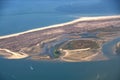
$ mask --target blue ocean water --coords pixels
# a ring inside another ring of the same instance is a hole
[[[110,15],[115,15],[120,13],[119,8],[119,0],[83,0],[0,0],[0,35],[5,35],[20,32],[25,31],[31,29],[38,28],[50,25],[67,22],[80,17],[85,16],[93,16]]]
[[[119,0],[0,0],[0,35],[5,35],[15,33],[45,26],[61,23],[65,22],[70,21],[79,17],[86,16],[91,16],[112,15],[116,15],[120,13],[119,8]],[[116,59],[104,61],[90,62],[79,62],[73,63],[69,62],[51,61],[35,61],[23,59],[19,60],[11,60],[1,59],[0,57],[0,80],[120,80],[119,73],[120,75],[120,59]]]
[[[120,78],[119,76],[120,72],[120,65],[119,61],[120,59],[109,60],[105,61],[89,62],[78,62],[74,63],[68,62],[59,62],[39,61],[21,60],[8,60],[0,59],[0,64],[1,62],[0,69],[0,80],[119,80]],[[32,67],[33,69],[30,68]]]

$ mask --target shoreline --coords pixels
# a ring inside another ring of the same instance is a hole
[[[81,17],[77,19],[64,23],[52,25],[39,28],[29,30],[17,33],[7,35],[1,36],[0,35],[0,39],[2,39],[12,37],[18,36],[24,34],[37,31],[42,30],[48,29],[51,28],[55,28],[59,27],[73,24],[78,22],[87,21],[98,20],[102,20],[116,18],[120,18],[120,15],[115,15],[111,16],[103,16],[89,17]]]
[[[1,49],[0,47],[0,50],[2,50],[7,52],[11,55],[9,56],[5,56],[5,58],[10,59],[20,59],[25,58],[29,56],[28,54],[22,53],[13,52],[7,49]]]
[[[83,32],[92,31],[93,33],[97,30],[100,30],[101,34],[103,32],[101,31],[109,32],[113,31],[119,33],[120,29],[120,15],[115,15],[117,16],[108,16],[90,17],[84,17],[68,22],[60,24],[53,25],[45,27],[39,28],[34,29],[18,33],[14,34],[7,35],[5,36],[1,36],[0,39],[0,47],[1,55],[5,57],[3,58],[10,59],[21,59],[29,57],[31,57],[31,59],[35,56],[37,56],[37,58],[42,58],[40,57],[49,56],[51,60],[52,58],[53,53],[50,52],[54,50],[52,49],[55,48],[56,50],[56,46],[62,43],[63,45],[66,40],[78,39],[82,39],[82,37],[78,34],[81,34]],[[69,62],[73,62],[75,60],[75,62],[80,61],[88,61],[93,59],[97,60],[96,57],[103,60],[103,57],[95,55],[91,58],[91,54],[87,54],[90,55],[89,57],[87,56],[84,60],[81,56],[79,60],[79,57],[75,57],[77,55],[72,54],[73,55],[68,54],[71,53],[72,52],[67,53],[63,56],[63,60],[68,58],[72,56],[73,56]],[[105,40],[107,39],[103,37],[107,37],[109,38],[110,36],[106,36],[109,34],[107,34],[104,36],[101,35],[101,39],[102,37],[104,41]],[[111,38],[113,36],[114,38],[114,35],[111,35]],[[63,42],[60,42],[60,40],[63,40]],[[73,57],[74,60],[72,61],[71,61]],[[3,54],[4,53],[6,54]],[[66,57],[67,56],[69,57]]]

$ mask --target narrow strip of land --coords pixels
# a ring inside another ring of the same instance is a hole
[[[116,35],[117,34],[119,34],[120,30],[120,15],[115,15],[117,16],[109,16],[91,17],[83,17],[79,19],[74,20],[66,23],[59,24],[46,27],[34,29],[19,33],[3,36],[0,37],[0,55],[1,55],[9,59],[20,59],[28,57],[33,57],[38,59],[42,57],[49,59],[48,58],[54,59],[52,58],[54,57],[59,57],[59,51],[56,50],[58,50],[60,45],[65,43],[66,42],[70,40],[83,39],[81,35],[80,37],[80,34],[88,32],[92,33],[96,33],[100,32],[96,36],[104,40],[106,39],[105,37]],[[91,56],[88,56],[82,59],[83,60],[89,60],[97,55],[98,54],[92,54],[94,53],[90,51],[91,54],[87,54],[90,52],[86,52],[87,50],[83,51],[82,50],[82,54],[84,53]],[[69,55],[70,55],[67,51],[66,54],[63,56],[62,54],[62,57],[65,57]],[[104,36],[103,37],[103,32],[106,35]],[[95,39],[93,39],[98,41],[98,43],[102,43]],[[90,46],[90,44],[85,46],[89,46],[88,49]],[[83,44],[81,43],[83,47],[85,45]],[[83,40],[83,42],[84,42],[86,43],[87,42]],[[113,33],[115,33],[116,34],[114,35]],[[75,47],[77,46],[72,45]],[[67,46],[70,47],[71,49],[71,46]],[[74,57],[76,55],[75,53]],[[74,49],[73,46],[72,48]],[[93,43],[92,45],[94,45]],[[84,48],[82,49],[84,50]],[[91,40],[92,42],[92,39]],[[78,49],[79,51],[79,48]]]

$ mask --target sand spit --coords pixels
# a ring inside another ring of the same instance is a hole
[[[64,26],[72,24],[83,21],[87,21],[98,20],[104,20],[109,19],[120,18],[120,15],[117,15],[113,16],[106,16],[92,17],[81,17],[78,19],[76,19],[72,21],[64,23],[58,24],[53,25],[40,28],[38,28],[26,31],[18,33],[8,35],[2,36],[0,36],[0,39],[12,37],[16,36],[27,33],[41,30],[52,28]]]
[[[0,49],[1,50],[2,50],[10,54],[9,56],[5,56],[5,58],[10,59],[20,59],[25,58],[29,56],[28,54],[22,53],[13,52],[7,49]]]
[[[28,56],[33,57],[35,57],[30,55],[36,55],[38,59],[39,58],[43,57],[43,54],[48,56],[52,59],[51,55],[47,55],[49,54],[52,54],[54,47],[60,43],[63,43],[61,42],[60,41],[62,37],[63,42],[69,39],[70,41],[71,39],[72,41],[73,37],[80,36],[76,38],[73,39],[79,39],[80,37],[81,36],[78,34],[85,32],[93,30],[93,31],[99,29],[105,29],[112,31],[112,30],[116,31],[114,32],[119,31],[120,19],[120,15],[118,16],[109,16],[91,17],[83,17],[79,19],[73,20],[73,21],[61,24],[58,24],[41,28],[34,29],[19,33],[3,36],[0,37],[0,57],[1,55],[8,59],[20,59],[28,57]],[[87,51],[83,49],[84,52],[87,53],[87,56],[82,53],[81,56],[78,54],[74,55],[73,53],[71,54],[68,53],[73,51],[66,52],[66,53],[63,57],[59,57],[65,61],[67,60],[72,62],[82,61],[89,61],[93,59],[94,58],[96,58],[97,54],[95,55],[91,54],[94,52],[88,53],[87,52]],[[55,44],[56,42],[56,45],[53,45]],[[50,45],[50,46],[47,45],[51,44]],[[80,50],[75,50],[78,51]],[[61,38],[59,38],[60,36]],[[81,49],[80,51],[82,51]],[[75,54],[75,51],[74,52]],[[46,59],[46,56],[45,57]]]

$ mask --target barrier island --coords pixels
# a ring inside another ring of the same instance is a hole
[[[58,24],[41,28],[30,30],[24,32],[8,35],[4,36],[0,36],[0,57],[7,59],[22,59],[41,60],[56,60],[72,62],[91,61],[109,60],[110,58],[105,54],[110,54],[108,53],[103,53],[102,50],[102,46],[106,43],[118,37],[120,37],[120,15],[116,15],[114,16],[110,16],[90,17],[83,17],[66,23]],[[119,54],[119,46],[115,47],[114,46],[112,47],[117,49],[115,56],[118,52]]]

